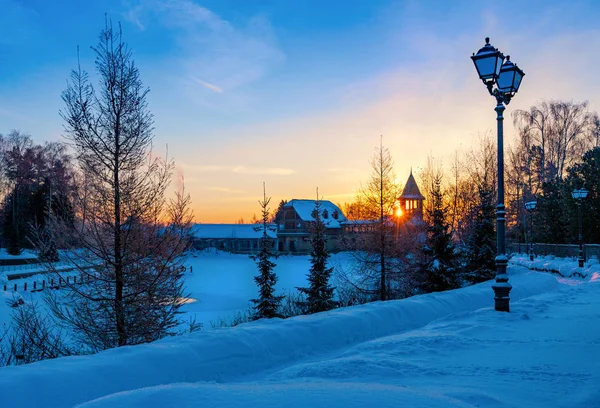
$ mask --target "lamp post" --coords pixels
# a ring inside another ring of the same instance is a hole
[[[506,272],[508,259],[505,253],[505,221],[504,188],[503,125],[503,114],[505,107],[516,93],[519,88],[524,72],[511,61],[509,56],[506,57],[489,43],[489,38],[485,38],[486,44],[475,54],[471,58],[481,79],[491,95],[496,99],[497,127],[498,152],[497,169],[498,196],[497,201],[497,255],[495,259],[496,267],[495,283],[492,287],[495,295],[495,310],[510,312],[509,296],[512,286],[508,281],[508,276]]]
[[[534,210],[535,210],[537,203],[536,201],[530,201],[526,203],[525,202],[525,207],[529,214],[530,227],[529,230],[529,253],[530,261],[534,261],[534,255],[533,232],[533,222],[532,215]]]
[[[572,198],[577,200],[578,212],[578,232],[579,248],[578,265],[581,269],[584,265],[584,260],[585,262],[583,250],[582,229],[582,200],[587,197],[588,191],[584,188],[579,189],[575,189],[572,193]]]

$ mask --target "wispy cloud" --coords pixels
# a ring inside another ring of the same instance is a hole
[[[232,170],[233,173],[253,175],[291,175],[296,173],[296,171],[292,169],[280,168],[255,167],[250,167],[239,165],[240,166],[235,166]]]
[[[172,36],[177,47],[175,56],[168,56],[170,65],[178,72],[177,77],[184,89],[191,83],[199,84],[216,93],[222,94],[225,88],[229,93],[240,89],[262,78],[285,59],[284,55],[279,49],[269,21],[261,16],[255,16],[245,19],[227,20],[208,9],[190,0],[136,0],[129,3],[124,17],[142,29],[151,25],[167,28],[167,35]],[[203,103],[202,95],[188,90],[188,97]],[[209,82],[198,78],[211,78]]]
[[[222,89],[215,85],[192,76],[190,78],[195,82],[201,85],[214,92],[221,94],[224,92]]]
[[[245,192],[242,190],[224,187],[210,186],[212,187],[207,187],[207,190],[212,191],[230,194],[240,194]]]
[[[183,169],[190,172],[215,172],[222,171],[226,168],[225,167],[220,165],[194,165],[182,163],[178,165]]]
[[[217,172],[224,173],[231,173],[251,175],[290,175],[298,173],[295,170],[287,168],[271,167],[256,167],[241,165],[195,165],[182,163],[177,166],[189,173],[213,173]],[[221,187],[209,188],[215,191],[225,191],[215,189]]]
[[[336,200],[354,198],[356,194],[357,193],[352,192],[350,193],[328,194],[322,197],[325,199],[330,200]]]
[[[0,116],[3,116],[11,119],[24,120],[28,119],[28,117],[24,115],[10,110],[4,109],[0,106]]]

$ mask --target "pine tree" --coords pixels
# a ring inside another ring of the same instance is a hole
[[[446,210],[443,201],[443,196],[441,190],[441,178],[437,177],[433,180],[432,199],[432,205],[429,211],[429,217],[431,220],[431,224],[428,228],[427,244],[423,247],[423,253],[425,260],[422,266],[422,290],[427,293],[430,292],[442,291],[459,287],[458,274],[458,267],[449,223],[446,220],[445,214]]]
[[[472,283],[478,283],[493,278],[495,273],[495,242],[493,192],[492,188],[479,187],[479,202],[473,211],[474,219],[472,223],[468,228],[469,230],[467,238],[466,270],[465,279]]]
[[[280,317],[278,311],[280,303],[284,296],[275,296],[275,286],[277,282],[277,276],[273,271],[276,265],[271,259],[273,257],[271,249],[272,240],[268,237],[268,224],[270,213],[268,206],[270,202],[271,198],[267,198],[264,183],[263,184],[263,200],[259,200],[262,214],[262,224],[263,235],[260,241],[260,252],[253,258],[257,265],[259,272],[254,278],[259,290],[259,298],[250,300],[254,303],[253,321],[263,318],[269,318]]]
[[[299,291],[306,295],[306,301],[298,303],[298,306],[304,309],[310,314],[330,310],[336,307],[336,303],[333,299],[333,293],[334,289],[329,283],[333,268],[327,266],[329,255],[327,248],[326,227],[321,216],[322,212],[321,207],[321,202],[318,198],[318,189],[317,192],[317,199],[315,203],[315,209],[313,213],[314,222],[309,226],[310,236],[310,241],[312,246],[311,257],[311,267],[307,277],[310,286],[297,288]]]
[[[272,222],[277,223],[283,221],[283,208],[288,202],[288,200],[282,199],[279,204],[277,209],[275,212],[272,217]]]

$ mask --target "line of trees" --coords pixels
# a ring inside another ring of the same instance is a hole
[[[600,222],[597,215],[600,208],[598,158],[600,146],[600,120],[597,113],[589,110],[587,102],[581,102],[549,100],[540,102],[527,110],[516,111],[513,115],[513,120],[518,133],[517,142],[509,151],[507,177],[507,193],[509,236],[513,241],[525,242],[527,235],[528,215],[524,206],[526,201],[536,200],[539,204],[532,215],[534,225],[533,240],[538,242],[555,243],[572,243],[577,241],[577,207],[571,196],[572,190],[584,187],[589,191],[588,197],[583,201],[584,211],[584,241],[592,243],[600,243]]]
[[[74,217],[72,201],[76,180],[71,156],[67,152],[65,144],[54,142],[35,144],[29,135],[14,130],[5,135],[0,134],[0,198],[2,202],[0,212],[2,231],[2,245],[12,255],[19,255],[24,248],[34,248],[34,227],[44,228],[48,221],[50,214],[72,221]]]

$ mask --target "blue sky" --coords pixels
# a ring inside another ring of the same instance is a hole
[[[76,66],[78,45],[83,68],[93,73],[93,55],[88,46],[95,45],[106,14],[115,22],[121,22],[125,40],[133,50],[144,84],[150,88],[149,105],[155,117],[155,151],[163,154],[167,143],[194,201],[197,220],[205,222],[228,222],[260,212],[257,204],[264,180],[272,200],[314,197],[316,187],[324,198],[339,202],[348,201],[369,175],[369,161],[381,134],[394,157],[399,178],[404,182],[412,165],[418,171],[430,154],[441,159],[474,143],[475,135],[494,129],[494,102],[477,78],[469,56],[483,45],[485,36],[527,72],[520,92],[506,110],[525,108],[542,99],[589,100],[592,110],[600,110],[598,68],[600,64],[599,5],[593,1],[506,1],[500,2],[450,1],[334,0],[328,1],[254,0],[36,1],[0,0],[0,133],[16,129],[32,134],[36,141],[61,140],[62,123],[58,113],[63,106],[60,96],[70,72]],[[512,127],[507,123],[507,141],[512,141]]]

